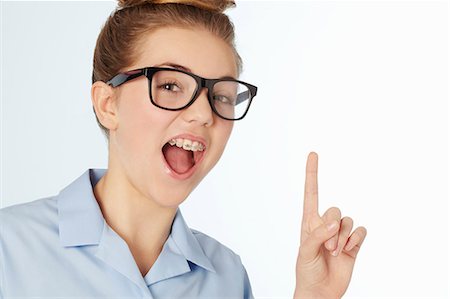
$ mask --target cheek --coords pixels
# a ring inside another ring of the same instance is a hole
[[[164,111],[152,105],[148,97],[143,97],[141,92],[132,92],[122,99],[122,105],[119,112],[119,123],[117,133],[117,141],[119,145],[129,158],[134,157],[137,159],[143,159],[153,152],[160,151],[160,145],[163,141],[167,127],[175,117],[168,111]]]
[[[220,155],[222,154],[228,141],[232,131],[234,123],[229,121],[223,120],[222,120],[217,123],[217,128],[216,139],[219,146]]]

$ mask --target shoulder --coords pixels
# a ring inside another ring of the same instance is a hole
[[[8,206],[0,209],[0,223],[2,231],[1,235],[10,234],[19,234],[23,233],[29,236],[34,232],[44,229],[54,229],[57,224],[58,211],[57,210],[57,202],[56,197],[51,196],[24,203]]]
[[[229,247],[220,242],[216,239],[202,232],[195,229],[190,228],[190,229],[202,248],[209,259],[214,262],[215,266],[220,260],[221,264],[225,264],[229,267],[233,267],[235,269],[242,269],[242,262],[240,256]]]
[[[9,263],[20,263],[24,261],[31,261],[41,252],[51,252],[50,245],[58,241],[58,216],[56,198],[52,197],[41,198],[33,201],[9,206],[0,209],[0,265],[3,259],[5,264],[7,257]]]
[[[46,197],[37,199],[29,202],[17,204],[5,207],[0,209],[0,215],[5,216],[0,219],[11,218],[23,217],[30,219],[40,218],[47,215],[44,214],[50,213],[52,214],[57,213],[57,204],[55,195],[54,196]],[[40,212],[41,214],[36,213]]]
[[[214,265],[215,268],[220,272],[226,274],[226,277],[221,277],[222,283],[226,282],[228,278],[231,282],[227,285],[231,286],[238,282],[239,297],[247,299],[252,299],[254,298],[251,285],[246,268],[243,264],[240,256],[231,249],[214,238],[200,231],[190,228],[193,234],[201,245],[205,253]]]

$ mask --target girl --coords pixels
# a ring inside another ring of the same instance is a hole
[[[178,207],[214,166],[222,155],[235,121],[245,117],[257,92],[256,85],[238,80],[242,67],[242,61],[235,48],[233,26],[223,10],[234,5],[234,1],[193,1],[119,0],[119,7],[107,20],[98,38],[94,55],[91,95],[94,112],[98,123],[108,140],[109,156],[107,169],[89,169],[55,196],[5,208],[0,211],[1,230],[0,243],[1,280],[0,295],[4,297],[153,298],[253,298],[250,280],[238,254],[209,236],[188,227]],[[340,298],[348,287],[356,256],[366,234],[365,228],[359,227],[352,233],[352,219],[347,217],[342,218],[338,208],[330,208],[321,218],[318,214],[317,183],[317,154],[310,153],[307,163],[301,242],[296,267],[297,281],[294,298]]]

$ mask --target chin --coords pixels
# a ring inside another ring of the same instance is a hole
[[[178,188],[175,186],[173,186],[169,189],[165,189],[167,190],[171,190],[171,192],[164,192],[157,195],[158,196],[154,198],[154,200],[159,206],[166,208],[176,208],[187,199],[192,190],[187,190],[187,191],[183,188]],[[184,190],[179,190],[182,189]]]

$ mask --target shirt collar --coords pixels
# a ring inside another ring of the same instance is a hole
[[[99,244],[103,228],[104,220],[102,213],[93,193],[93,187],[106,172],[106,169],[88,169],[79,177],[63,189],[58,193],[58,213],[60,241],[62,246],[75,246]]]
[[[93,188],[105,173],[108,169],[98,168],[90,168],[70,184],[60,191],[57,196],[60,240],[61,244],[66,247],[71,246],[98,245],[101,239],[104,225],[107,225],[93,192]],[[186,223],[182,215],[180,208],[178,208],[172,224],[171,231],[166,243],[173,241],[174,245],[166,244],[158,259],[164,259],[163,253],[167,255],[169,250],[173,254],[181,254],[188,260],[212,272],[216,272],[208,257],[205,254],[199,242]]]
[[[182,215],[180,208],[178,208],[172,225],[171,232],[169,238],[172,238],[178,248],[185,257],[188,260],[212,272],[216,273],[215,269],[211,263],[209,259],[205,254],[199,242],[190,229],[186,223]]]

